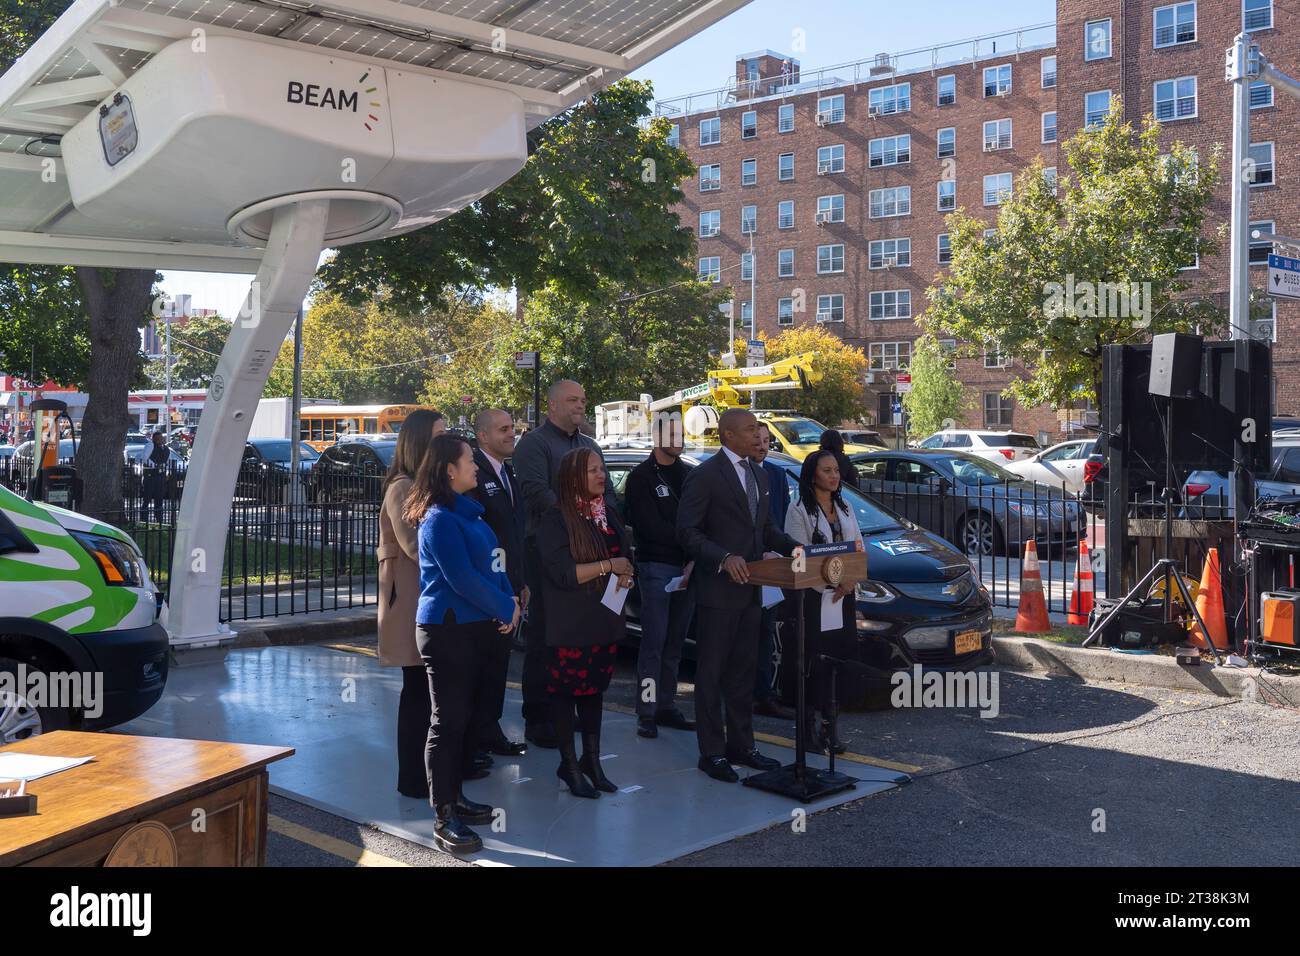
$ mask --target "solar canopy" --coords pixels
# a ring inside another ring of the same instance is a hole
[[[0,80],[0,261],[253,272],[264,252],[234,243],[155,242],[115,234],[111,223],[91,223],[76,214],[60,161],[59,139],[161,50],[178,40],[218,35],[254,37],[268,46],[331,51],[352,60],[506,90],[522,99],[527,125],[531,128],[627,74],[748,2],[744,0],[308,0],[78,0]]]

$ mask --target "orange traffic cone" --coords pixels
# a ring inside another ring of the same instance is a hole
[[[1067,618],[1068,624],[1081,625],[1088,624],[1090,614],[1094,606],[1094,580],[1089,551],[1085,540],[1081,540],[1079,544],[1074,585],[1074,589],[1068,604]]]
[[[1015,625],[1015,631],[1029,633],[1040,633],[1050,631],[1050,627],[1042,585],[1041,575],[1035,541],[1029,540],[1026,544],[1022,567],[1020,600]]]
[[[1203,573],[1196,599],[1196,609],[1210,631],[1208,636],[1210,643],[1206,644],[1206,635],[1202,634],[1199,625],[1193,624],[1191,635],[1191,642],[1198,647],[1216,650],[1229,647],[1226,624],[1219,559],[1216,548],[1209,548]]]

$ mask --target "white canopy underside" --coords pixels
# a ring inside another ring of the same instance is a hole
[[[151,242],[114,235],[112,226],[80,215],[73,206],[59,156],[58,139],[169,43],[201,34],[253,36],[271,45],[336,51],[354,60],[508,90],[522,99],[530,128],[598,91],[748,2],[744,0],[297,0],[78,0],[0,80],[0,261],[255,273],[263,250],[231,244]]]

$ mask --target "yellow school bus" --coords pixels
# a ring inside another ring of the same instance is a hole
[[[363,434],[371,435],[396,434],[407,417],[417,409],[432,407],[416,405],[313,405],[301,407],[300,415],[300,438],[319,452],[344,436]]]

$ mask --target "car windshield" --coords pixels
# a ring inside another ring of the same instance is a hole
[[[385,466],[391,465],[394,456],[396,444],[395,442],[387,442],[383,443],[377,443],[371,446],[372,450],[377,454]]]
[[[264,459],[278,463],[286,463],[290,461],[292,446],[288,439],[260,442],[255,446],[261,454]],[[314,461],[320,456],[309,444],[299,442],[300,461]]]
[[[856,489],[842,485],[841,492],[844,499],[854,511],[859,528],[864,535],[903,527],[893,515],[868,499]],[[787,471],[792,505],[797,502],[799,493],[797,476],[798,466],[793,466],[795,471]]]
[[[818,444],[825,427],[819,423],[809,419],[797,419],[792,421],[768,422],[777,429],[784,441],[793,444]]]
[[[947,459],[956,479],[963,484],[973,484],[1008,481],[1020,481],[1020,477],[995,464],[975,456],[954,455]]]

